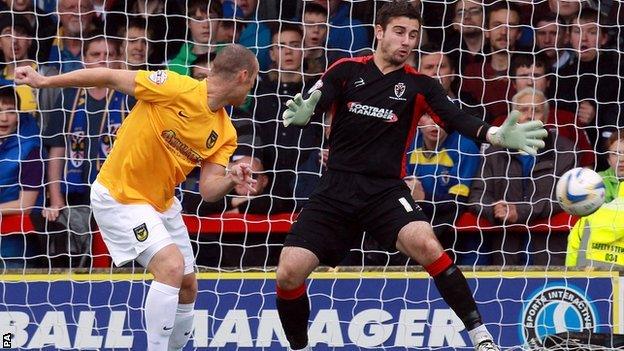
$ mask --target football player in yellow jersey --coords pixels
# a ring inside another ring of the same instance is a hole
[[[236,147],[236,132],[223,106],[242,104],[255,81],[258,71],[258,63],[254,54],[243,46],[233,44],[222,49],[213,61],[209,77],[200,81],[168,71],[133,71],[102,68],[85,69],[50,77],[41,76],[30,67],[17,68],[15,75],[15,84],[26,84],[36,88],[59,87],[105,87],[136,97],[137,103],[119,129],[114,146],[92,187],[91,194],[91,205],[94,215],[110,253],[117,266],[135,259],[155,276],[146,298],[145,309],[146,330],[149,350],[181,350],[187,342],[192,331],[194,302],[197,294],[197,283],[194,271],[194,258],[187,230],[182,219],[180,202],[174,197],[174,189],[194,167],[201,165],[200,192],[204,200],[214,202],[221,198],[237,185],[244,185],[253,193],[255,184],[248,164],[238,164],[226,172],[226,166]]]

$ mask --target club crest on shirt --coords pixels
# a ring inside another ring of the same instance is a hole
[[[218,138],[218,134],[213,130],[210,134],[206,142],[206,146],[209,150],[210,149],[215,145]]]
[[[102,153],[107,156],[109,155],[112,149],[116,136],[117,132],[122,124],[118,123],[116,124],[110,124],[108,127],[108,132],[101,137],[101,141],[100,145]]]
[[[147,227],[145,223],[142,224],[134,228],[133,229],[136,239],[140,242],[141,242],[145,241],[148,237],[149,233]]]
[[[163,70],[159,70],[154,72],[150,74],[148,78],[154,83],[160,85],[164,83],[167,79],[167,75],[166,71]]]
[[[74,167],[80,167],[85,160],[86,156],[86,142],[85,133],[82,131],[78,131],[69,135],[70,142],[70,161]]]
[[[401,82],[395,85],[394,90],[395,96],[398,98],[402,97],[405,91],[405,84]]]

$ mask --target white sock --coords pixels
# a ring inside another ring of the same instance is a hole
[[[469,336],[474,346],[475,346],[479,345],[482,341],[487,340],[493,340],[492,336],[483,324],[478,327],[468,331]]]
[[[182,350],[187,343],[193,330],[194,310],[194,302],[189,304],[178,304],[175,319],[175,325],[169,340],[168,349],[170,351],[177,351]]]
[[[166,351],[168,346],[169,339],[173,329],[179,297],[179,289],[153,280],[148,292],[145,303],[145,315],[146,331],[149,351]]]

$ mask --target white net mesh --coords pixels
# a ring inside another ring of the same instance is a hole
[[[238,42],[255,51],[260,64],[260,77],[245,104],[229,111],[238,133],[239,146],[231,162],[251,162],[262,191],[254,198],[237,189],[215,204],[200,201],[197,170],[176,190],[199,268],[219,272],[201,275],[193,349],[277,349],[287,345],[275,311],[273,271],[286,234],[325,170],[331,118],[317,116],[306,129],[282,127],[281,116],[287,100],[308,91],[330,65],[341,58],[371,54],[380,33],[372,23],[384,1],[166,0],[113,1],[61,0],[57,1],[8,1],[0,6],[1,85],[13,88],[0,97],[0,267],[12,274],[0,279],[0,329],[4,347],[63,349],[145,349],[143,303],[147,287],[142,267],[132,262],[124,267],[137,275],[122,275],[113,266],[89,207],[89,189],[114,142],[116,133],[136,101],[124,94],[103,89],[33,89],[13,84],[15,66],[30,65],[45,76],[87,67],[168,70],[203,79],[216,53],[227,43]],[[422,73],[437,77],[453,102],[493,125],[501,125],[511,109],[519,109],[524,118],[542,118],[551,133],[546,149],[535,159],[441,131],[426,115],[406,156],[406,173],[415,199],[431,219],[439,239],[466,272],[489,329],[502,347],[526,347],[531,339],[566,331],[620,332],[622,292],[617,271],[624,262],[622,236],[610,240],[608,258],[582,261],[609,272],[585,273],[559,272],[570,254],[568,235],[577,218],[565,214],[556,202],[555,183],[564,172],[579,165],[602,171],[609,202],[617,195],[617,186],[624,176],[624,139],[611,137],[624,125],[620,110],[624,99],[620,1],[421,1],[413,1],[423,15],[420,48],[408,61]],[[375,240],[365,235],[342,263],[355,268],[353,273],[319,273],[308,284],[313,308],[310,323],[310,342],[319,349],[472,349],[461,321],[451,312],[425,274],[411,272],[417,264],[400,253],[386,253]],[[611,232],[621,234],[624,223],[616,214]],[[64,268],[80,268],[89,275],[55,273]],[[589,248],[578,230],[579,251]],[[382,266],[383,273],[371,273],[371,266]]]

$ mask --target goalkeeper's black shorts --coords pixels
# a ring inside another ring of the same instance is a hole
[[[414,221],[429,221],[427,217],[413,200],[409,188],[402,180],[370,177],[348,172],[328,171],[322,176],[319,185],[306,204],[285,240],[284,246],[292,246],[305,248],[313,252],[324,265],[337,266],[348,253],[351,248],[359,247],[364,232],[376,239],[384,250],[392,252],[396,251],[396,242],[399,231],[407,224]]]

